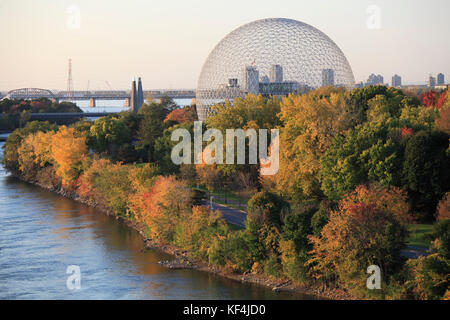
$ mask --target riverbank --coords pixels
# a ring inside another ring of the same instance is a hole
[[[57,189],[53,187],[35,182],[26,180],[21,177],[15,176],[23,181],[89,206],[101,211],[107,215],[112,216],[120,223],[124,224],[131,228],[135,229],[141,236],[143,240],[143,250],[155,249],[173,256],[174,260],[168,260],[160,261],[160,265],[172,269],[194,269],[200,271],[207,272],[240,282],[256,284],[270,288],[273,292],[286,292],[310,295],[312,299],[318,298],[323,299],[343,300],[356,299],[343,290],[338,288],[323,288],[320,284],[308,285],[300,285],[286,279],[276,279],[265,275],[246,273],[243,274],[227,272],[223,267],[208,265],[198,261],[193,261],[188,258],[188,252],[179,250],[179,249],[169,244],[157,242],[152,239],[148,238],[145,232],[145,226],[141,223],[117,216],[100,204],[94,201],[82,198],[77,193],[62,189]]]

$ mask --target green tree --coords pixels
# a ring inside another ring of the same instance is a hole
[[[129,129],[124,122],[114,117],[109,116],[97,119],[91,127],[88,138],[88,143],[91,148],[98,152],[106,152],[114,158],[116,158],[119,151],[120,147],[126,143],[130,143],[130,133]]]
[[[322,189],[325,195],[331,199],[339,199],[344,193],[353,189],[358,185],[371,181],[376,181],[386,186],[399,184],[401,167],[401,146],[391,137],[392,127],[395,127],[395,120],[381,122],[367,122],[350,130],[342,137],[337,137],[322,159],[320,172],[322,183]]]
[[[450,158],[446,154],[446,150],[449,145],[449,135],[445,133],[436,131],[429,132],[425,131],[421,131],[408,138],[405,150],[405,156],[403,164],[402,179],[404,188],[408,193],[411,200],[413,211],[419,214],[419,218],[423,221],[432,221],[438,201],[442,198],[445,193],[450,190]]]

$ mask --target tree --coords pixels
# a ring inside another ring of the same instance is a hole
[[[89,146],[93,148],[96,152],[108,152],[114,159],[117,155],[120,147],[124,144],[130,142],[130,133],[129,129],[123,121],[113,117],[109,116],[97,119],[91,127],[89,132],[88,139]]]
[[[45,132],[54,131],[58,130],[58,126],[55,124],[51,124],[47,121],[44,122],[40,121],[31,121],[26,124],[24,128],[17,129],[12,132],[8,137],[3,147],[4,150],[2,162],[7,169],[15,173],[19,173],[18,150],[24,139],[29,135],[40,131]]]
[[[289,209],[289,204],[283,198],[276,194],[268,191],[260,191],[253,196],[248,202],[247,208],[248,210],[248,216],[247,221],[252,222],[259,224],[264,223],[269,223],[278,227],[281,227],[282,219],[283,214],[286,214]]]
[[[450,192],[447,192],[439,202],[437,207],[436,214],[436,220],[439,221],[450,219]]]
[[[176,109],[170,112],[166,117],[164,121],[166,122],[169,121],[175,121],[181,124],[188,122],[192,122],[197,120],[197,115],[194,107],[192,106],[186,106],[186,107],[178,109]]]
[[[437,129],[446,133],[450,135],[450,104],[449,102],[449,106],[445,106],[440,109],[438,117],[436,117],[435,121],[436,129]]]
[[[139,124],[139,128],[137,134],[138,141],[136,147],[143,155],[145,160],[153,161],[154,147],[156,141],[159,137],[163,135],[164,127],[164,120],[167,115],[170,112],[163,104],[152,103],[148,104],[145,104],[140,108],[138,112],[142,117]]]
[[[367,276],[365,272],[368,266],[377,264],[381,269],[383,278],[387,283],[390,277],[401,268],[403,261],[401,251],[404,246],[407,233],[405,226],[392,212],[379,203],[371,203],[370,199],[377,194],[374,190],[366,189],[371,194],[366,201],[355,202],[359,192],[351,193],[340,202],[338,210],[331,211],[329,222],[323,227],[320,237],[314,236],[309,237],[313,245],[312,256],[309,262],[312,274],[316,277],[328,280],[337,280],[342,287],[350,289],[365,290]]]
[[[412,204],[413,211],[417,212],[419,219],[423,221],[432,221],[437,203],[450,188],[450,158],[446,154],[446,150],[449,145],[449,135],[442,132],[432,131],[433,132],[421,131],[408,138],[405,149],[405,155],[402,174],[403,189],[407,190]]]
[[[265,129],[270,129],[275,128],[281,124],[278,114],[280,110],[280,100],[275,98],[267,98],[260,96],[262,95],[257,96],[250,94],[245,96],[245,98],[237,98],[232,101],[234,102],[227,101],[222,105],[217,105],[212,107],[212,114],[207,118],[206,123],[208,128],[214,128],[222,131],[223,132],[227,129],[246,129],[251,128],[256,129],[260,128]]]
[[[188,217],[192,200],[192,192],[185,182],[176,180],[174,176],[168,177],[161,177],[155,181],[153,185],[147,190],[131,195],[129,200],[130,208],[138,220],[146,224],[150,236],[157,240],[169,242],[173,242],[176,231],[176,226],[182,221]]]
[[[82,162],[88,154],[85,135],[80,134],[73,129],[65,126],[61,126],[58,131],[52,136],[51,141],[52,148],[51,150],[56,168],[56,172],[62,179],[63,186],[68,184],[78,177],[81,172]]]
[[[328,91],[320,90],[313,91],[303,95],[291,95],[283,100],[280,116],[285,125],[281,132],[280,143],[280,169],[277,175],[278,190],[297,200],[304,198],[321,196],[319,175],[320,159],[332,143],[333,139],[342,135],[353,123],[353,113],[349,110],[343,89],[327,88]]]
[[[353,189],[358,185],[373,181],[378,182],[385,186],[394,185],[399,185],[401,176],[401,163],[402,159],[401,154],[402,149],[400,144],[391,136],[392,128],[396,126],[395,120],[381,122],[366,122],[347,132],[344,137],[339,137],[335,138],[332,145],[321,160],[320,177],[321,175],[321,187],[325,195],[331,199],[338,199],[345,193]]]

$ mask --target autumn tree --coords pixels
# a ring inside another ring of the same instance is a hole
[[[166,122],[169,121],[175,121],[181,124],[188,122],[192,122],[197,120],[197,115],[195,109],[195,107],[191,106],[186,106],[186,107],[178,109],[176,109],[170,112],[166,117],[164,121]]]
[[[24,128],[20,128],[15,130],[9,135],[3,148],[4,148],[3,157],[2,162],[8,170],[10,170],[15,173],[19,173],[18,151],[20,146],[25,138],[29,135],[40,131],[45,132],[54,131],[58,130],[58,126],[55,124],[51,124],[47,121],[44,122],[40,121],[31,121],[26,124]]]
[[[299,199],[307,197],[316,197],[321,195],[319,174],[320,164],[320,159],[331,144],[334,138],[344,134],[347,129],[352,126],[352,114],[348,108],[343,89],[329,88],[329,92],[315,91],[302,95],[291,95],[283,100],[280,116],[285,125],[281,132],[280,143],[280,167],[277,177],[278,190],[294,198]]]
[[[318,278],[337,281],[342,287],[357,291],[366,289],[366,268],[371,265],[378,265],[381,269],[383,280],[388,282],[390,277],[402,267],[403,259],[400,252],[404,248],[407,232],[405,226],[394,211],[386,206],[390,201],[373,202],[377,195],[377,188],[358,187],[363,189],[351,193],[340,202],[338,210],[331,211],[329,221],[323,228],[320,236],[309,236],[313,246],[311,253],[312,257],[309,262],[312,268],[311,273]],[[401,196],[399,201],[404,202]],[[394,198],[398,196],[393,194]]]
[[[169,242],[173,241],[176,231],[176,227],[182,220],[186,218],[189,212],[192,199],[192,195],[189,187],[185,182],[176,180],[174,177],[159,177],[148,190],[131,195],[129,200],[130,208],[138,220],[146,224],[150,236],[155,239]]]
[[[59,130],[51,137],[52,155],[56,168],[56,172],[62,179],[63,185],[66,185],[78,177],[82,168],[82,162],[88,153],[85,135],[79,133],[73,128],[69,128],[65,126],[61,126]]]

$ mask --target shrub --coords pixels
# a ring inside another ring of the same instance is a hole
[[[244,238],[244,231],[237,232],[229,233],[225,239],[214,239],[212,246],[208,250],[209,263],[224,266],[232,272],[249,272],[255,262],[249,253],[248,249],[247,242]]]
[[[264,261],[264,265],[263,270],[264,268],[264,274],[275,277],[279,277],[281,274],[281,265],[279,260],[277,256],[275,255],[270,255],[269,258]]]

